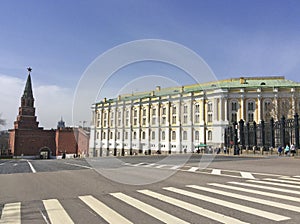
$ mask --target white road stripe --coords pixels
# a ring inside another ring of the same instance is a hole
[[[288,187],[293,188],[300,189],[300,186],[291,185],[289,184],[285,184],[273,182],[264,181],[252,180],[247,180],[247,182],[262,183],[260,184],[273,185],[277,186]]]
[[[282,188],[278,188],[267,186],[252,184],[236,182],[229,182],[227,183],[243,186],[252,187],[256,188],[265,189],[269,190],[282,192],[295,194],[300,195],[300,191],[296,191],[288,189]]]
[[[173,166],[169,169],[175,170],[181,167],[181,165],[175,165],[177,166]]]
[[[249,172],[240,172],[241,176],[244,178],[251,179],[255,179],[255,177]]]
[[[117,223],[128,224],[132,224],[132,222],[131,222],[112,209],[107,206],[103,203],[92,196],[90,195],[86,196],[79,196],[80,199],[86,204],[94,211],[100,216],[104,219],[109,223]]]
[[[138,166],[145,165],[145,163],[140,163],[132,165],[133,166]]]
[[[212,169],[211,174],[217,175],[221,175],[221,170],[219,169]]]
[[[43,200],[43,203],[46,210],[51,223],[55,224],[58,223],[68,224],[72,224],[74,223],[57,199],[49,199],[47,200]]]
[[[157,168],[162,168],[167,166],[169,165],[164,164],[163,165],[159,165],[155,167]]]
[[[266,178],[262,180],[264,180],[277,182],[286,183],[295,184],[300,185],[300,182],[296,181],[292,181],[280,179]]]
[[[15,203],[13,203],[5,204],[3,209],[2,214],[0,221],[0,224],[21,224],[21,203],[19,202]]]
[[[151,167],[158,164],[154,163],[150,163],[152,164],[148,164],[143,167]]]
[[[36,171],[32,164],[27,160],[28,165],[29,163],[29,167],[30,167],[32,172],[35,173],[36,173]]]
[[[300,176],[294,176],[295,178],[300,178]],[[299,180],[300,180],[300,179],[299,179]]]
[[[169,214],[159,209],[149,205],[136,199],[126,195],[122,193],[111,193],[111,195],[134,207],[148,214],[165,223],[173,224],[174,223],[180,223],[187,224],[189,223]]]
[[[286,176],[279,177],[282,179],[289,180],[300,181],[300,179],[298,178],[294,178]]]
[[[239,204],[234,203],[219,199],[218,199],[201,194],[191,192],[171,187],[167,187],[166,190],[180,194],[198,199],[204,201],[226,207],[247,213],[248,213],[252,215],[258,216],[275,221],[281,221],[290,219],[290,217],[283,216],[273,213],[257,209]]]
[[[238,194],[214,189],[200,186],[194,185],[187,185],[187,187],[188,187],[199,190],[209,192],[226,196],[239,199],[248,201],[261,204],[270,206],[287,210],[298,212],[300,213],[300,207],[282,203],[270,201],[271,200],[266,200],[254,197],[246,196]]]
[[[268,192],[261,191],[238,187],[225,185],[224,184],[212,183],[208,183],[208,185],[222,188],[227,189],[229,189],[239,191],[256,194],[270,197],[282,199],[291,201],[300,202],[300,198],[279,194],[272,193]]]
[[[195,172],[200,168],[196,167],[192,167],[186,171],[193,172]]]
[[[247,223],[234,218],[218,213],[211,211],[184,201],[173,198],[154,192],[147,190],[140,190],[137,192],[139,192],[157,199],[162,201],[176,206],[186,210],[208,218],[222,223],[239,224],[244,224]]]

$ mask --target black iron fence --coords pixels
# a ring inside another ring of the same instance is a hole
[[[224,138],[224,143],[226,147],[229,147],[241,149],[249,149],[256,150],[254,149],[267,150],[274,149],[280,146],[284,147],[287,145],[294,145],[295,149],[299,149],[299,115],[295,114],[293,119],[287,119],[283,116],[280,120],[276,121],[272,118],[268,121],[262,121],[258,124],[255,122],[245,123],[242,119],[238,123],[234,122],[225,129]]]

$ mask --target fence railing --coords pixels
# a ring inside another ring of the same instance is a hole
[[[264,151],[271,149],[274,149],[280,146],[284,147],[287,145],[293,144],[297,150],[299,147],[299,115],[295,113],[294,118],[287,119],[283,116],[280,120],[276,121],[272,118],[268,121],[262,120],[258,125],[255,121],[245,123],[245,121],[241,120],[238,122],[233,122],[232,124],[225,128],[224,139],[224,143],[226,147],[231,147],[241,149],[253,149],[251,150],[260,149]]]

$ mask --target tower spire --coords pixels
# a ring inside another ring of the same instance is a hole
[[[31,74],[32,68],[30,67],[27,68],[29,74],[28,75],[24,91],[23,96],[23,97],[28,98],[33,98],[32,88],[31,79],[30,72]]]

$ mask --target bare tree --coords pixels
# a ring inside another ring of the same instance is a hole
[[[6,125],[6,120],[5,120],[1,118],[2,114],[0,112],[0,126],[2,126]]]

